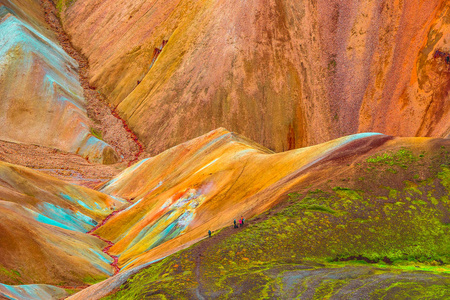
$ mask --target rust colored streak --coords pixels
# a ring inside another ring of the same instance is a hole
[[[114,269],[114,275],[115,275],[121,270],[118,266],[118,256],[113,255],[109,253],[110,248],[115,245],[114,244],[113,242],[105,239],[96,234],[92,233],[102,226],[112,217],[116,215],[122,211],[127,208],[125,208],[118,210],[114,211],[93,228],[89,231],[87,233],[107,243],[108,245],[101,251],[111,257],[114,261],[110,264]],[[130,199],[126,199],[129,203],[133,203]]]
[[[96,230],[105,224],[111,217],[115,215],[121,211],[123,210],[116,210],[118,211],[114,211],[109,215],[93,228],[89,231],[88,230],[87,234],[91,234]]]
[[[153,57],[151,63],[149,67],[149,69],[153,66],[162,50],[166,44],[167,44],[168,40],[163,40],[161,46],[159,48],[155,48],[154,51]]]
[[[109,253],[110,248],[114,245],[114,243],[99,236],[91,233],[91,235],[96,237],[105,242],[108,244],[102,251],[113,259],[113,261],[110,265],[114,268],[114,275],[116,275],[120,270],[120,268],[118,266],[118,257]]]
[[[291,123],[289,126],[287,138],[288,146],[288,150],[292,150],[295,149],[295,133],[294,128]]]

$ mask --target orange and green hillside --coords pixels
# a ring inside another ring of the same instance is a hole
[[[198,293],[202,297],[222,296],[232,298],[238,294],[245,298],[255,295],[288,298],[294,293],[301,294],[304,289],[318,297],[324,293],[343,293],[355,284],[352,280],[381,283],[360,293],[383,295],[395,287],[411,287],[421,295],[430,289],[437,295],[448,295],[449,236],[450,141],[444,139],[422,138],[399,138],[371,133],[349,136],[314,146],[281,153],[275,153],[225,129],[218,129],[205,135],[135,164],[94,190],[69,183],[27,168],[4,163],[0,169],[2,232],[2,247],[2,280],[15,294],[33,284],[49,284],[75,292],[74,299],[98,299],[113,292],[124,299],[140,299],[149,293],[191,298]],[[242,216],[248,221],[245,227],[238,229],[231,228],[233,220]],[[332,281],[334,274],[341,274],[342,281]],[[209,229],[214,233],[212,238],[206,238]],[[107,279],[89,287],[85,286],[102,279]],[[407,289],[394,288],[397,294]],[[312,290],[308,290],[308,281],[312,281]],[[335,286],[331,291],[325,288],[329,285]],[[51,287],[39,292],[53,291]]]
[[[98,288],[113,293],[106,299],[137,299],[148,298],[205,299],[209,298],[232,299],[239,297],[243,299],[267,298],[292,299],[296,297],[303,299],[327,299],[331,297],[355,299],[444,299],[450,296],[450,226],[450,166],[449,141],[442,140],[393,139],[359,154],[360,148],[354,146],[334,152],[328,159],[301,173],[305,179],[290,188],[279,205],[250,219],[244,228],[233,229],[231,217],[226,227],[192,246],[141,270],[127,280],[119,277],[110,279],[74,295],[72,299],[84,299],[93,295],[106,296]]]

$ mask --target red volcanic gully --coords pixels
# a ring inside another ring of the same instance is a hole
[[[110,248],[114,245],[114,243],[99,236],[95,234],[90,233],[91,235],[96,237],[109,244],[101,251],[111,257],[113,260],[114,261],[110,264],[114,269],[114,275],[116,275],[120,270],[120,268],[118,266],[118,257],[109,253]]]
[[[110,218],[124,210],[125,208],[122,209],[114,211],[110,214],[93,228],[89,231],[87,233],[107,243],[108,245],[101,251],[111,257],[114,261],[110,264],[114,269],[114,275],[115,275],[121,270],[118,266],[118,257],[109,253],[110,248],[114,245],[114,243],[99,236],[99,235],[92,233],[96,230],[105,224]],[[126,199],[129,203],[133,203],[130,199]]]
[[[43,9],[46,22],[55,33],[58,40],[64,51],[77,61],[79,66],[78,71],[80,84],[83,88],[86,101],[87,114],[99,127],[99,131],[107,132],[110,130],[118,130],[116,134],[110,135],[105,142],[115,147],[119,155],[123,155],[124,159],[128,160],[130,165],[136,161],[143,152],[144,148],[135,135],[130,129],[122,118],[120,118],[113,108],[106,103],[104,98],[89,82],[89,64],[88,59],[75,49],[71,43],[69,37],[64,31],[58,17],[59,14],[52,0],[39,0]],[[134,155],[134,150],[130,149],[126,146],[134,143],[138,146],[138,153]],[[118,121],[123,123],[123,128],[117,129],[113,129]]]

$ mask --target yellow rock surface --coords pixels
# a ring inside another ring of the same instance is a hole
[[[344,145],[356,140],[386,140],[391,138],[380,134],[369,133],[349,136],[311,147],[280,153],[275,153],[247,139],[221,128],[164,152],[159,155],[142,161],[124,171],[100,189],[104,193],[125,198],[134,199],[134,204],[111,218],[101,227],[95,233],[115,243],[110,252],[119,256],[119,266],[125,269],[163,257],[206,236],[209,229],[213,231],[232,224],[242,216],[246,219],[263,212],[285,198],[291,188],[306,178],[302,172],[319,162],[332,153],[338,152]]]

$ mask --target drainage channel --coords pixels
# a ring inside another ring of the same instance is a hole
[[[97,238],[107,243],[108,245],[104,248],[101,251],[111,257],[114,261],[110,264],[114,269],[114,274],[115,276],[118,272],[119,274],[120,269],[118,265],[118,256],[113,255],[109,253],[110,248],[115,245],[114,244],[113,242],[105,239],[96,234],[92,233],[94,232],[99,228],[103,226],[106,222],[114,216],[126,209],[128,206],[121,209],[114,211],[103,219],[102,221],[89,231],[86,233]],[[124,199],[131,204],[133,204],[134,203],[130,200],[128,199]]]

